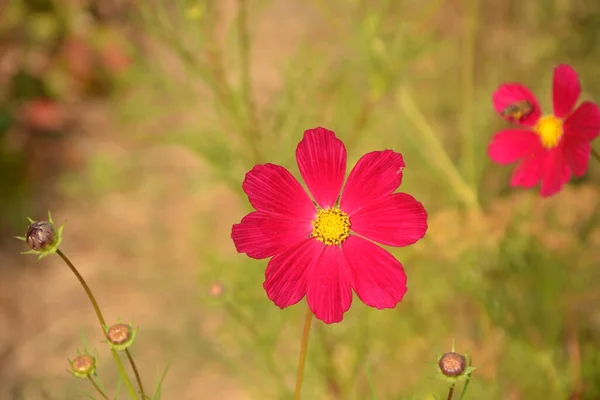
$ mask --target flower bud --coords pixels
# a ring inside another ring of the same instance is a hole
[[[120,323],[116,323],[108,328],[106,335],[110,346],[118,351],[122,351],[127,349],[134,343],[135,337],[137,333],[137,329],[133,329],[130,324]]]
[[[454,344],[452,347],[452,351],[445,353],[438,358],[438,377],[451,384],[456,384],[456,382],[470,379],[470,374],[477,368],[470,365],[470,358],[468,355],[464,356],[455,352],[454,351]]]
[[[454,352],[450,352],[444,354],[440,359],[438,363],[441,372],[446,376],[451,377],[455,377],[463,374],[467,366],[466,359],[465,357],[461,355]]]
[[[91,375],[94,374],[96,366],[96,358],[86,353],[79,355],[72,360],[69,361],[71,368],[70,372],[75,376],[81,378],[86,378]]]
[[[35,254],[39,255],[38,260],[45,256],[56,252],[62,240],[63,225],[57,229],[49,212],[48,221],[34,221],[29,218],[30,224],[24,237],[18,237],[16,238],[25,241],[30,250],[22,254]]]
[[[35,221],[28,227],[26,235],[26,243],[33,251],[42,251],[51,248],[55,244],[56,238],[56,234],[53,225],[46,221]]]

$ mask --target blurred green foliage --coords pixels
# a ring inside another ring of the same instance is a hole
[[[69,136],[77,133],[78,115],[73,109],[79,101],[92,101],[112,94],[118,77],[129,63],[126,46],[121,41],[121,34],[110,15],[98,12],[98,5],[109,2],[83,1],[25,0],[1,2],[0,7],[0,60],[2,64],[0,73],[0,209],[4,220],[21,219],[31,208],[46,207],[51,200],[45,196],[39,196],[39,188],[54,180],[60,172],[74,168],[69,163]],[[38,190],[37,196],[32,198],[32,190]]]
[[[266,262],[221,253],[204,239],[227,242],[229,237],[211,237],[216,226],[236,224],[249,208],[240,186],[245,173],[257,163],[271,162],[284,165],[298,175],[293,152],[305,129],[321,126],[334,130],[348,148],[350,165],[368,151],[390,147],[403,153],[407,164],[402,189],[423,202],[431,215],[428,236],[415,247],[389,250],[406,266],[410,291],[395,310],[374,311],[356,300],[341,325],[326,326],[316,322],[312,333],[303,399],[367,399],[372,395],[366,365],[379,399],[443,399],[449,389],[435,378],[436,354],[447,351],[455,338],[458,352],[469,351],[476,367],[467,399],[594,399],[600,397],[600,297],[597,290],[600,231],[598,221],[600,167],[592,162],[588,178],[548,200],[539,199],[536,192],[508,189],[509,168],[491,165],[485,153],[491,135],[505,126],[492,107],[491,94],[502,82],[519,81],[531,88],[547,108],[550,104],[552,70],[557,63],[570,63],[580,74],[585,97],[599,101],[600,81],[597,76],[600,3],[562,0],[486,2],[475,0],[384,1],[331,1],[285,2],[288,12],[310,26],[287,47],[285,57],[274,54],[270,64],[257,36],[259,23],[272,26],[261,40],[285,33],[294,18],[278,21],[273,13],[276,1],[228,1],[137,1],[136,25],[153,45],[140,48],[122,90],[127,94],[114,99],[120,123],[140,147],[158,144],[184,146],[210,167],[211,179],[195,184],[204,192],[223,184],[239,195],[239,209],[228,213],[215,204],[210,212],[195,215],[195,235],[189,238],[202,262],[198,267],[199,305],[203,318],[220,321],[210,336],[185,325],[177,344],[220,366],[223,374],[236,376],[256,398],[283,399],[291,398],[304,311],[302,304],[282,311],[268,300],[262,287]],[[139,166],[135,151],[116,163],[98,156],[81,178],[70,177],[63,186],[74,199],[151,184],[153,178]],[[277,63],[275,83],[266,90],[257,84],[256,69]],[[222,297],[209,296],[209,287],[219,281],[225,289]]]

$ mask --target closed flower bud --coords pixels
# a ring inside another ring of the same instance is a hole
[[[30,224],[24,237],[18,237],[16,238],[25,241],[30,249],[29,251],[22,253],[25,254],[35,254],[39,255],[38,260],[47,255],[52,254],[57,252],[59,246],[62,241],[62,236],[63,226],[56,228],[56,227],[49,212],[49,217],[48,221],[34,221],[29,218]]]
[[[86,378],[91,375],[94,374],[96,366],[96,358],[86,353],[78,355],[75,359],[69,361],[71,368],[70,373],[75,376],[81,378]]]
[[[130,324],[118,323],[113,325],[108,328],[106,334],[108,341],[109,345],[113,348],[118,351],[122,351],[127,349],[134,343],[135,337],[137,333],[137,329],[133,329]]]
[[[438,363],[441,372],[446,376],[451,377],[455,377],[463,374],[467,366],[466,359],[465,357],[461,355],[454,352],[450,352],[444,354],[440,359]]]
[[[472,372],[478,367],[473,367],[471,364],[471,359],[468,354],[464,356],[455,352],[453,343],[451,351],[439,356],[437,364],[438,377],[453,385],[460,381],[470,379]]]
[[[46,221],[34,221],[29,227],[26,234],[26,243],[32,250],[37,251],[42,251],[51,248],[55,244],[56,238],[56,234],[54,228],[52,224]]]

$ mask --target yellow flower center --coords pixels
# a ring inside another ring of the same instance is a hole
[[[350,220],[347,214],[336,207],[318,210],[316,218],[312,222],[313,229],[311,235],[313,237],[317,240],[327,245],[338,245],[349,237],[350,229]]]
[[[534,129],[536,133],[540,136],[541,144],[547,149],[551,149],[557,146],[564,132],[563,127],[563,121],[559,118],[553,115],[547,115],[541,117],[536,124]]]

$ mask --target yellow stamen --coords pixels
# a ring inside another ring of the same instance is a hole
[[[563,120],[553,115],[545,115],[540,118],[536,124],[534,130],[540,137],[541,142],[543,146],[547,149],[551,149],[557,146],[564,132],[563,127]]]
[[[338,245],[345,240],[349,236],[350,228],[350,220],[347,214],[336,207],[318,210],[316,218],[312,222],[313,229],[311,236],[317,240],[327,245]]]

